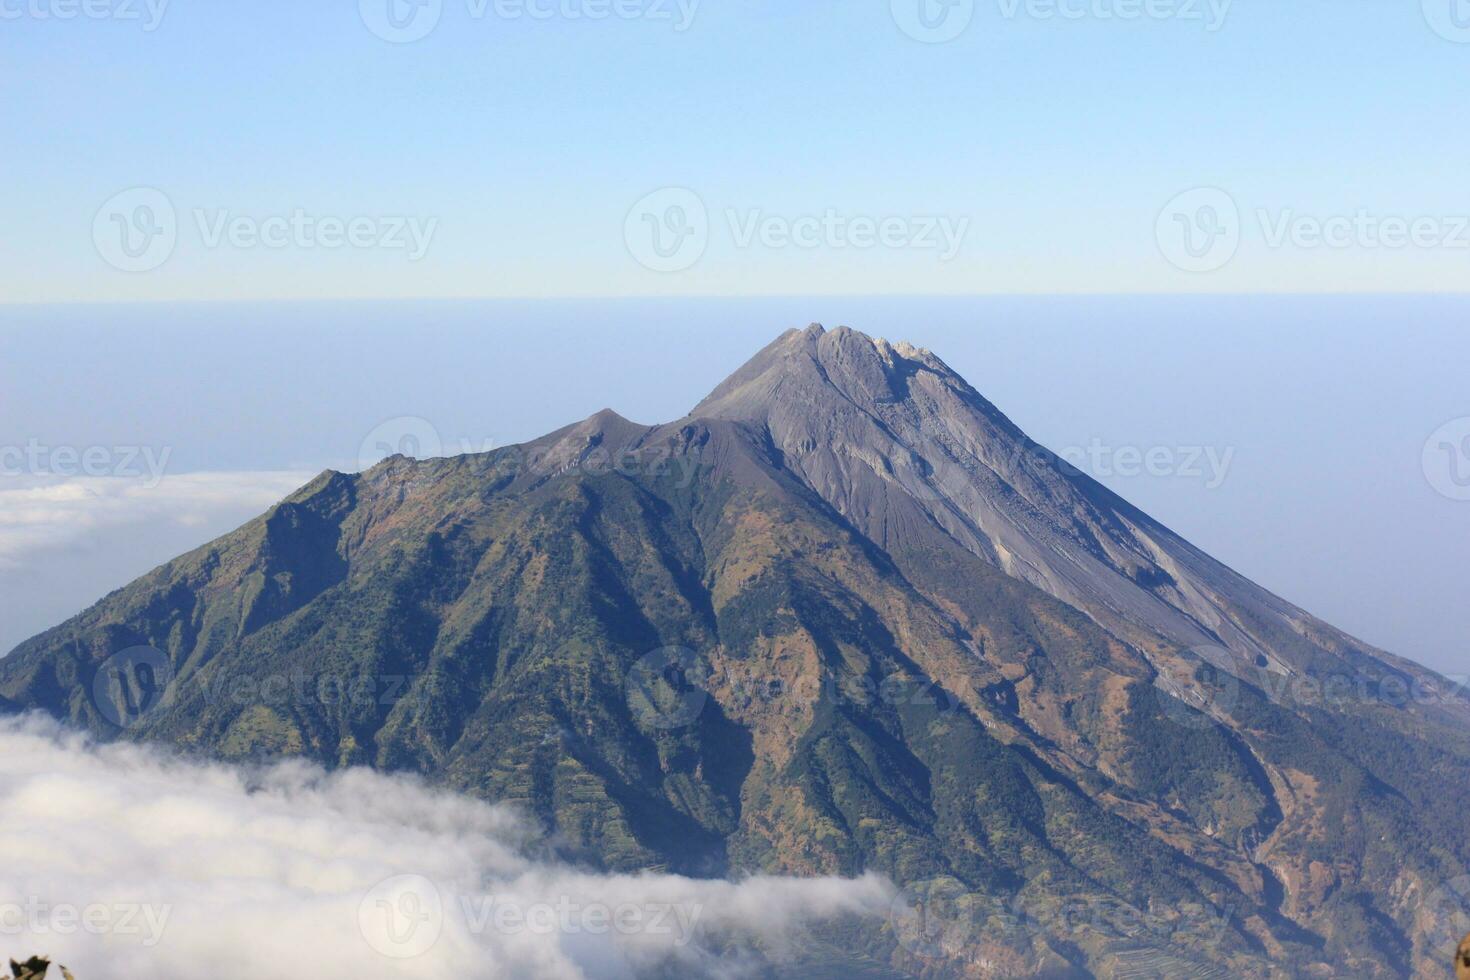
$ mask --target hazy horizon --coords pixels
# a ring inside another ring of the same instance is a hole
[[[241,523],[320,469],[359,469],[365,443],[425,438],[411,419],[428,420],[445,454],[523,442],[607,408],[648,424],[676,419],[783,329],[821,321],[930,347],[1031,435],[1247,577],[1368,642],[1450,674],[1470,672],[1470,655],[1459,630],[1457,556],[1442,547],[1447,530],[1470,523],[1470,504],[1438,493],[1422,467],[1425,442],[1448,420],[1470,416],[1457,366],[1470,359],[1470,335],[1461,329],[1470,301],[1448,297],[1063,298],[825,298],[372,304],[217,304],[0,310],[0,383],[10,427],[0,444],[107,448],[114,468],[130,463],[137,479],[67,491],[31,520],[11,518],[0,561],[0,648],[7,650],[152,567]],[[5,485],[37,501],[35,473]],[[131,462],[110,451],[121,445],[139,449]],[[149,488],[150,466],[167,475]],[[1402,324],[1394,339],[1377,324]]]

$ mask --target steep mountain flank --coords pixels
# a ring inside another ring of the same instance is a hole
[[[1470,774],[1470,708],[1443,678],[1355,641],[1233,573],[1032,442],[931,353],[837,329],[787,332],[678,422],[646,428],[605,412],[524,446],[443,460],[391,459],[360,475],[324,474],[255,522],[150,574],[0,660],[0,704],[43,709],[102,735],[153,740],[232,759],[290,756],[416,772],[484,798],[516,802],[540,819],[556,845],[596,866],[696,874],[884,872],[907,889],[891,920],[817,943],[805,976],[853,952],[891,974],[940,977],[1185,975],[1389,977],[1443,962],[1444,913],[1428,897],[1468,867],[1470,824],[1455,796]]]

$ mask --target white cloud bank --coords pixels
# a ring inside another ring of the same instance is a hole
[[[151,477],[11,476],[0,473],[0,657],[30,637],[61,622],[153,568],[238,527],[308,482],[313,473],[265,471],[165,475],[155,484]]]
[[[402,976],[425,980],[633,978],[662,965],[680,976],[739,977],[743,964],[722,942],[754,939],[776,951],[798,941],[804,924],[845,915],[884,915],[894,898],[884,880],[754,878],[736,883],[657,875],[598,875],[532,856],[534,840],[521,820],[504,808],[429,789],[415,780],[356,770],[330,774],[299,762],[256,771],[182,760],[136,745],[97,745],[38,716],[0,719],[0,939],[12,956],[49,954],[85,980],[295,976],[334,980]]]
[[[263,511],[309,481],[313,473],[273,472],[222,472],[170,475],[159,478],[29,476],[0,480],[0,566],[18,567],[35,554],[86,545],[98,532],[133,525],[165,524],[187,528],[212,526],[220,513],[234,515],[244,509],[253,514]]]

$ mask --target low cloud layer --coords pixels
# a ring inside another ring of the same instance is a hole
[[[156,484],[150,477],[12,476],[0,472],[0,657],[30,637],[61,622],[154,567],[238,527],[306,483],[311,473],[273,472],[225,472],[165,475]]]
[[[0,936],[10,955],[49,954],[71,967],[81,980],[221,976],[300,976],[328,980],[402,976],[435,980],[482,978],[631,978],[662,966],[681,976],[740,977],[756,954],[779,957],[797,947],[804,925],[847,915],[882,916],[890,906],[893,890],[882,880],[754,878],[735,883],[649,874],[628,876],[592,874],[535,855],[535,837],[513,811],[427,788],[415,780],[358,770],[330,774],[299,762],[255,771],[181,760],[144,746],[99,745],[36,716],[0,719]]]
[[[221,472],[148,477],[11,477],[0,482],[0,566],[19,567],[35,554],[82,546],[94,535],[109,528],[164,523],[185,527],[209,526],[220,513],[234,514],[244,507],[257,514],[309,481],[311,474],[288,472],[235,473]]]

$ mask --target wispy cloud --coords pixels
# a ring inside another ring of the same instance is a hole
[[[354,770],[331,774],[300,763],[248,770],[177,759],[137,745],[98,745],[34,716],[0,720],[0,939],[17,953],[48,952],[82,976],[126,980],[171,976],[307,976],[324,980],[398,976],[421,978],[628,978],[664,966],[683,976],[737,976],[763,951],[791,948],[806,924],[845,915],[883,915],[893,896],[883,880],[754,878],[739,882],[694,880],[670,875],[601,875],[535,856],[534,836],[511,810],[431,789],[413,779]]]
[[[0,480],[0,568],[21,566],[34,555],[87,545],[89,539],[101,532],[122,527],[157,524],[188,528],[212,526],[221,514],[263,510],[309,481],[312,474],[297,472],[213,472],[165,476],[156,483],[147,478],[29,476]]]

